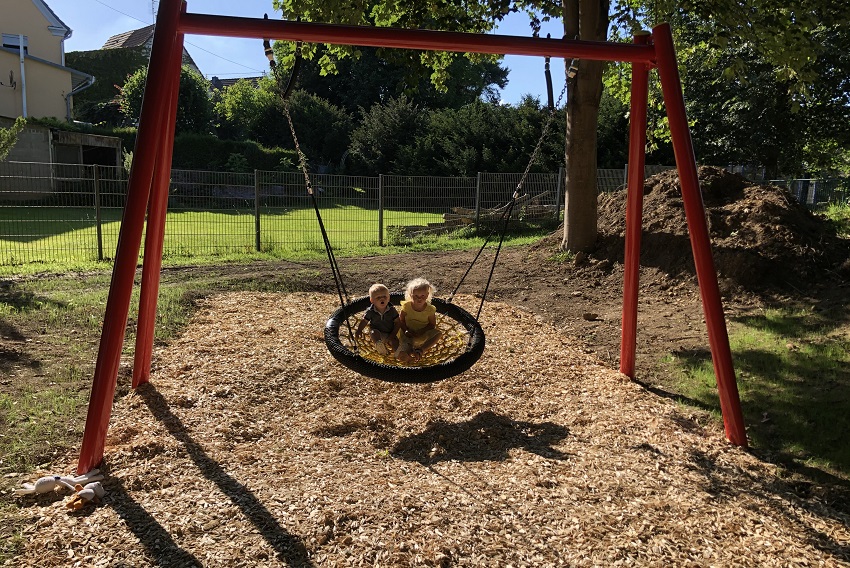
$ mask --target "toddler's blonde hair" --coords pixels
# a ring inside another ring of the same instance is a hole
[[[405,300],[412,301],[412,293],[417,290],[427,288],[428,292],[427,301],[430,302],[435,292],[436,294],[436,288],[427,280],[421,277],[409,281],[405,290]]]
[[[374,283],[369,289],[369,297],[372,298],[376,294],[381,292],[385,292],[389,294],[389,290],[384,284],[380,283]]]

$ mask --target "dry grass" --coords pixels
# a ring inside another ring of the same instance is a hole
[[[106,501],[73,514],[65,511],[60,494],[22,500],[21,514],[31,520],[22,555],[13,561],[16,566],[540,566],[654,565],[659,566],[837,566],[850,564],[850,520],[813,489],[802,497],[775,476],[772,467],[724,441],[722,432],[703,415],[652,395],[605,367],[534,315],[499,303],[485,306],[488,342],[484,357],[466,374],[432,385],[396,385],[367,380],[336,364],[325,349],[320,331],[335,302],[332,296],[235,293],[209,298],[182,338],[155,353],[152,383],[117,400],[106,447]],[[72,456],[57,466],[72,470]]]

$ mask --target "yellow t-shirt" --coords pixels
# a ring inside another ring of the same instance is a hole
[[[426,304],[425,310],[417,311],[413,309],[411,301],[406,300],[401,302],[401,307],[405,317],[405,321],[407,328],[413,331],[417,331],[423,329],[428,325],[430,317],[436,315],[436,307],[431,304]]]

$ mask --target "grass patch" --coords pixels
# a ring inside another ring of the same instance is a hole
[[[103,320],[105,305],[111,279],[107,272],[84,275],[46,277],[18,281],[0,290],[0,324],[4,336],[17,341],[26,341],[26,346],[4,354],[0,361],[2,393],[0,397],[0,418],[3,430],[0,434],[0,474],[28,472],[62,454],[81,440]],[[305,289],[298,275],[284,276],[229,275],[224,271],[207,270],[189,277],[182,271],[162,275],[158,305],[156,339],[162,341],[178,335],[196,309],[196,300],[212,293],[229,290],[296,291]],[[129,319],[132,325],[137,316],[139,287],[135,286],[131,300]],[[135,339],[134,328],[129,325],[124,344],[125,353],[132,354]],[[129,379],[121,376],[116,394],[120,397],[129,387]]]
[[[748,435],[753,446],[764,449],[777,461],[809,466],[844,475],[850,474],[850,446],[846,442],[846,432],[850,431],[850,420],[845,405],[836,402],[850,400],[850,337],[845,329],[838,327],[822,314],[806,309],[768,309],[757,315],[735,318],[729,324],[730,343]],[[683,373],[677,388],[682,395],[707,408],[719,409],[716,381],[708,352],[680,354],[673,359]]]
[[[833,222],[836,227],[838,234],[844,238],[850,238],[850,202],[843,203],[834,203],[829,205],[827,209],[823,212],[828,219]]]
[[[324,241],[313,210],[302,208],[264,208],[260,213],[258,251],[256,219],[251,208],[223,211],[168,211],[163,248],[163,266],[172,266],[190,263],[199,265],[256,260],[310,260],[325,258]],[[94,210],[89,208],[0,207],[0,275],[28,275],[45,273],[102,271],[110,269],[117,245],[120,226],[121,209],[104,208],[101,214],[101,229],[98,233]],[[404,239],[393,233],[392,225],[426,225],[443,221],[441,214],[395,211],[385,211],[385,247],[378,247],[378,211],[338,203],[320,209],[332,247],[338,256],[375,255],[437,250],[457,250],[480,246],[487,234],[470,228],[439,236],[427,236]],[[536,240],[555,225],[518,223],[506,237],[506,244],[524,244]],[[144,256],[144,238],[140,250],[140,263]]]

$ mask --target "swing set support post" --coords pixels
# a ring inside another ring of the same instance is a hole
[[[622,315],[620,362],[620,372],[631,378],[635,376],[637,322],[641,234],[647,117],[649,63],[633,63],[630,108],[629,155],[627,181],[627,204],[625,220],[624,289]],[[634,43],[645,45],[651,40],[648,31],[634,36]]]
[[[662,24],[653,28],[653,39],[656,49],[656,61],[661,81],[662,94],[667,113],[695,266],[704,312],[726,436],[732,444],[747,447],[747,442],[742,413],[715,267],[712,256],[704,206],[699,184],[694,151],[687,120],[670,25]]]
[[[127,194],[116,252],[110,289],[105,310],[104,321],[77,470],[81,474],[89,471],[102,461],[104,444],[109,422],[128,317],[129,306],[139,254],[143,229],[160,147],[166,147],[170,154],[172,146],[163,143],[162,135],[167,129],[166,123],[170,109],[169,98],[171,91],[175,89],[175,79],[168,76],[176,46],[182,0],[163,0],[160,5],[139,124],[133,162],[128,183]],[[179,72],[176,81],[179,88]]]
[[[330,25],[186,13],[184,0],[161,0],[159,8],[123,219],[121,225],[77,471],[83,474],[101,462],[122,351],[146,211],[150,207],[134,368],[133,387],[147,381],[149,374],[163,240],[169,176],[182,51],[183,34],[195,34],[431,50],[621,61],[635,63],[638,79],[648,71],[643,67],[657,63],[666,105],[707,325],[727,438],[734,444],[746,446],[746,437],[704,213],[670,29],[665,23],[653,29],[651,43],[637,38],[633,44],[402,29]],[[628,255],[629,278],[624,288],[624,331],[621,355],[626,354],[624,370],[634,372],[640,209],[643,161],[642,146],[633,138],[645,137],[646,104],[632,107],[634,121],[631,127],[630,158],[640,149],[639,158],[630,160],[629,180],[631,220]],[[640,96],[633,87],[632,97]]]
[[[145,251],[141,283],[137,332],[135,347],[132,386],[133,390],[149,380],[160,278],[169,187],[179,92],[180,75],[182,66],[183,34],[178,32],[171,56],[171,65],[162,79],[170,84],[169,103],[163,131],[162,141],[158,148],[155,176],[151,193],[147,225],[145,233]]]

